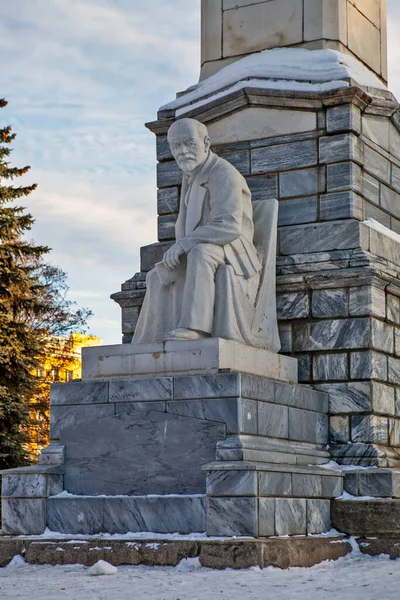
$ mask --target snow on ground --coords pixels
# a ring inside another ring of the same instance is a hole
[[[20,559],[14,560],[14,565],[0,569],[0,600],[184,600],[214,599],[229,600],[236,597],[245,600],[311,600],[377,600],[398,600],[400,585],[400,562],[391,560],[384,556],[371,558],[363,556],[355,550],[350,556],[334,561],[326,562],[308,569],[295,568],[282,570],[271,567],[263,570],[256,568],[243,571],[226,570],[220,571],[200,568],[197,558],[184,560],[176,568],[144,567],[119,567],[115,575],[104,577],[90,577],[88,568],[80,565],[54,566],[26,565]]]

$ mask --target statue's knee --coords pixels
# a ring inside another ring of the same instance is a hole
[[[192,248],[188,254],[188,261],[198,261],[196,260],[202,261],[206,260],[209,255],[210,257],[210,244],[197,244]]]

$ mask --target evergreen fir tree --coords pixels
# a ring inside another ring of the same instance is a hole
[[[43,351],[42,337],[30,324],[32,315],[38,315],[46,309],[46,296],[43,283],[38,276],[35,267],[42,256],[49,252],[49,248],[27,241],[24,236],[31,228],[34,220],[26,209],[16,204],[20,198],[26,197],[35,190],[36,185],[16,187],[14,181],[28,172],[29,167],[19,168],[12,168],[8,161],[11,151],[9,146],[16,137],[8,126],[0,130],[0,468],[11,468],[26,463],[27,457],[25,447],[29,414],[29,401],[34,392],[35,384],[34,374],[38,359]],[[0,98],[0,108],[5,107],[8,103]]]

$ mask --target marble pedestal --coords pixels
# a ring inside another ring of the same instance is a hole
[[[330,459],[326,446],[328,439],[328,399],[326,394],[295,383],[279,380],[283,372],[289,380],[294,359],[278,357],[283,368],[278,372],[269,354],[220,340],[208,340],[192,344],[201,360],[202,344],[211,371],[184,375],[169,370],[169,375],[151,373],[145,377],[132,374],[133,365],[144,365],[152,353],[149,347],[140,355],[134,346],[124,348],[134,351],[118,354],[118,346],[101,348],[88,365],[105,365],[108,377],[53,385],[51,392],[51,444],[42,454],[39,467],[6,471],[3,475],[3,531],[8,534],[41,533],[46,526],[53,530],[76,534],[152,531],[159,533],[185,533],[206,531],[208,535],[230,536],[234,535],[263,536],[320,533],[330,529],[330,500],[342,493],[342,473],[323,467]],[[266,376],[241,372],[235,360],[223,362],[224,354],[234,356],[233,348],[238,356],[257,356]],[[163,348],[166,366],[176,364],[170,352],[183,356],[190,353],[185,342]],[[85,364],[84,375],[101,374]],[[210,357],[209,348],[223,349],[222,353]],[[112,362],[102,361],[99,357],[112,355]],[[124,362],[126,355],[135,357],[135,361]],[[110,364],[118,365],[114,373]]]

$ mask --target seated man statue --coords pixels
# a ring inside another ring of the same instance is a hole
[[[230,163],[214,154],[210,149],[211,142],[206,126],[196,120],[185,118],[175,122],[168,131],[168,139],[173,156],[184,173],[179,213],[176,225],[176,241],[164,255],[161,263],[148,273],[146,294],[133,339],[133,343],[139,343],[172,340],[192,340],[209,337],[221,337],[260,347],[269,347],[260,333],[259,323],[255,323],[256,301],[259,290],[262,267],[254,242],[253,210],[250,191],[244,178]]]

